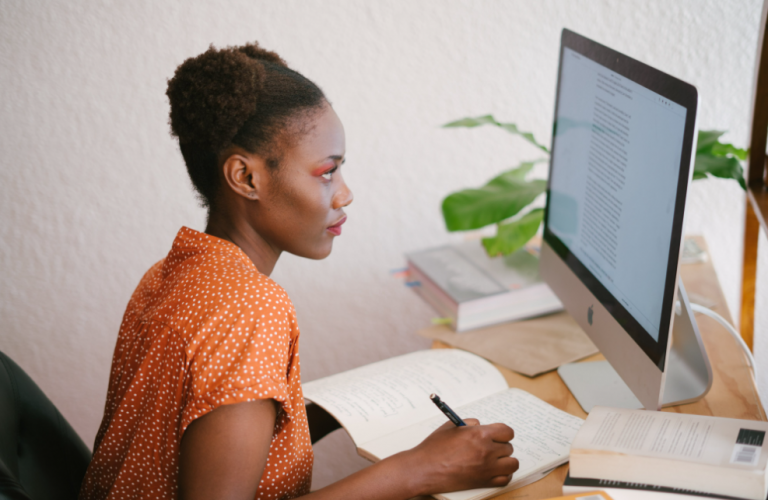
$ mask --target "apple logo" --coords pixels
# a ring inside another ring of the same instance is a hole
[[[593,307],[592,305],[588,308],[588,312],[587,317],[589,325],[592,325],[593,321]]]

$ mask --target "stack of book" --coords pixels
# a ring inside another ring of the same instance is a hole
[[[453,328],[459,332],[504,322],[522,319],[562,310],[562,303],[539,276],[538,257],[526,247],[508,256],[489,258],[479,241],[469,241],[456,245],[449,245],[406,254],[409,278],[413,289],[443,317],[449,319]]]
[[[768,422],[662,412],[595,407],[573,440],[570,452],[570,470],[563,487],[564,494],[601,490],[608,492],[614,499],[706,497],[713,498],[763,500],[768,494],[768,478],[767,474],[768,454],[766,436]]]

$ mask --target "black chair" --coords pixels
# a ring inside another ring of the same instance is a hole
[[[5,354],[0,351],[0,500],[65,500],[76,499],[87,467],[92,453],[47,397],[25,372]]]

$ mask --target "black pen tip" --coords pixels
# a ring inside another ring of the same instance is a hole
[[[434,393],[429,396],[431,400],[435,401],[440,399],[439,398],[435,393],[434,395]]]

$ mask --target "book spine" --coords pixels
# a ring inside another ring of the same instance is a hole
[[[563,485],[563,495],[573,494],[597,490],[603,490],[610,494],[614,490],[632,490],[653,493],[658,492],[661,496],[669,493],[694,497],[714,498],[725,500],[748,500],[742,497],[737,497],[714,494],[694,490],[679,488],[672,488],[641,483],[635,483],[611,480],[588,478],[574,478],[567,476]]]
[[[408,268],[409,280],[413,282],[418,282],[418,285],[413,286],[412,289],[439,314],[441,318],[450,318],[452,322],[452,326],[455,330],[458,320],[459,306],[414,264],[408,260]]]
[[[728,468],[715,464],[686,462],[681,460],[637,455],[628,455],[620,453],[597,454],[590,450],[571,448],[570,473],[573,479],[586,479],[599,470],[605,480],[642,484],[659,484],[672,489],[683,489],[698,488],[718,498],[729,496],[754,500],[763,500],[766,496],[766,477],[764,471],[756,474],[754,470]]]

